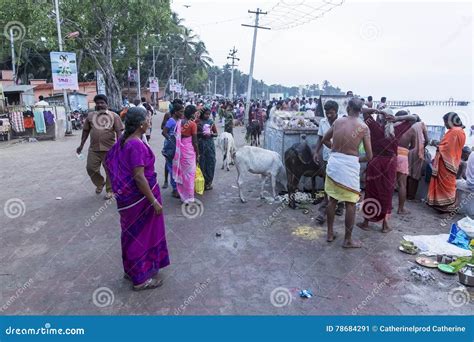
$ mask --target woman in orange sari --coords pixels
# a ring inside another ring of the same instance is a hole
[[[463,125],[457,113],[451,112],[446,114],[443,118],[445,125],[448,130],[439,144],[433,163],[432,172],[432,176],[430,181],[427,199],[427,204],[440,212],[451,212],[455,210],[457,205],[456,196],[456,176],[460,162],[462,152],[466,139]]]

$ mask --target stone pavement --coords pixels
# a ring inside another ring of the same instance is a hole
[[[317,206],[311,205],[308,213],[258,199],[259,176],[249,175],[244,186],[248,203],[240,204],[235,184],[236,174],[235,167],[229,172],[220,170],[219,153],[214,189],[197,198],[203,202],[203,210],[196,212],[196,218],[187,218],[182,211],[180,202],[171,197],[171,189],[163,190],[164,208],[171,265],[160,272],[165,282],[162,288],[141,292],[131,292],[130,283],[122,278],[119,217],[114,203],[94,194],[94,188],[86,173],[85,164],[74,155],[80,139],[80,131],[61,140],[32,143],[0,143],[0,177],[2,184],[0,196],[0,310],[2,314],[119,314],[175,315],[180,314],[214,315],[245,314],[268,315],[435,314],[472,314],[473,302],[465,304],[453,301],[453,295],[466,294],[453,292],[458,286],[457,277],[445,275],[433,270],[434,281],[422,283],[411,277],[409,270],[415,259],[396,250],[403,234],[436,234],[447,231],[449,226],[440,226],[440,217],[422,204],[408,203],[412,214],[403,218],[393,214],[392,223],[394,231],[386,235],[377,231],[365,232],[355,228],[354,235],[364,243],[360,250],[342,250],[343,218],[337,216],[336,227],[340,237],[332,245],[325,241],[325,226],[316,226]],[[151,145],[157,156],[156,167],[162,185],[164,161],[160,154],[162,142],[159,126],[162,114],[154,118]],[[302,289],[310,289],[315,293],[312,299],[300,299],[297,292]],[[238,147],[243,144],[243,128],[235,128]]]

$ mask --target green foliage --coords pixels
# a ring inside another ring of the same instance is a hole
[[[201,93],[214,93],[214,78],[217,82],[215,86],[217,93],[228,95],[231,75],[229,64],[222,67],[213,66],[205,45],[190,28],[185,27],[177,14],[172,12],[168,0],[60,0],[60,10],[62,34],[64,41],[64,50],[76,52],[78,60],[80,81],[94,80],[96,70],[100,70],[104,73],[108,92],[113,94],[113,101],[119,101],[121,89],[127,87],[127,72],[129,68],[137,69],[137,43],[140,51],[141,83],[142,87],[147,86],[148,77],[152,76],[153,54],[153,47],[155,47],[156,73],[162,88],[172,75],[172,58],[175,58],[175,79],[179,71],[179,82],[184,83],[187,89]],[[8,25],[18,30],[15,36],[15,49],[18,78],[21,83],[27,83],[30,78],[51,78],[49,51],[58,51],[58,41],[53,0],[0,0],[0,22],[4,23],[3,32]],[[253,88],[252,97],[279,92],[293,96],[298,94],[299,88],[280,85],[267,85],[263,81],[253,80]],[[2,35],[0,42],[0,68],[11,69],[11,57],[9,36]],[[325,81],[321,88],[316,84],[306,86],[305,95],[340,94],[340,89]],[[249,76],[236,69],[234,73],[234,90],[237,95],[245,94]],[[71,32],[80,32],[77,37],[67,38]]]

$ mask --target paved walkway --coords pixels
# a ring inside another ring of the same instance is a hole
[[[85,162],[76,158],[75,151],[80,139],[80,132],[61,140],[32,143],[0,144],[0,178],[2,182],[0,220],[0,311],[4,314],[139,314],[165,315],[184,314],[212,315],[231,314],[309,315],[330,314],[472,314],[472,303],[457,307],[450,304],[447,293],[459,286],[457,278],[430,271],[436,280],[422,284],[410,276],[409,268],[414,265],[414,257],[400,253],[397,248],[403,234],[435,234],[448,231],[448,226],[440,226],[440,217],[421,204],[407,204],[412,214],[406,217],[392,216],[394,231],[385,235],[377,231],[365,232],[355,228],[355,237],[362,240],[364,247],[358,250],[341,249],[342,238],[331,244],[325,242],[325,228],[314,223],[318,208],[312,205],[308,214],[258,199],[259,176],[248,176],[245,188],[248,204],[240,203],[235,185],[236,173],[233,167],[230,172],[221,171],[219,161],[213,191],[206,192],[200,199],[204,204],[204,209],[194,220],[184,217],[179,201],[171,197],[170,188],[163,191],[167,236],[172,264],[161,272],[166,284],[162,288],[138,293],[131,291],[129,282],[122,278],[119,217],[113,202],[107,202],[94,194],[94,188],[86,174]],[[160,154],[162,139],[158,128],[154,129],[151,144],[157,156],[156,167],[162,184],[164,162]],[[315,295],[312,299],[301,299],[298,295],[299,289],[312,289]],[[243,145],[243,134],[241,128],[235,130],[238,145]],[[343,219],[337,216],[336,230],[343,233]],[[155,118],[154,126],[159,127],[160,115]]]

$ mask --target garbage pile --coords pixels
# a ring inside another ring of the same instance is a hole
[[[318,129],[318,122],[313,111],[310,110],[305,112],[279,111],[275,111],[272,116],[270,120],[270,124],[275,128],[284,129]]]
[[[452,275],[458,275],[460,283],[466,286],[474,286],[474,257],[472,252],[474,249],[474,220],[467,217],[455,223],[453,223],[449,234],[427,235],[422,235],[414,236],[404,235],[399,250],[405,253],[414,255],[419,253],[427,257],[416,257],[417,264],[426,268],[436,268],[445,274]],[[416,279],[425,282],[431,280],[431,275],[418,267],[412,267],[410,270],[411,275]]]
[[[313,199],[310,193],[301,192],[297,192],[295,193],[294,194],[294,198],[296,202],[301,203],[312,203]],[[290,195],[286,194],[284,195],[280,195],[275,198],[279,202],[283,202],[287,204],[289,203],[289,196]]]

